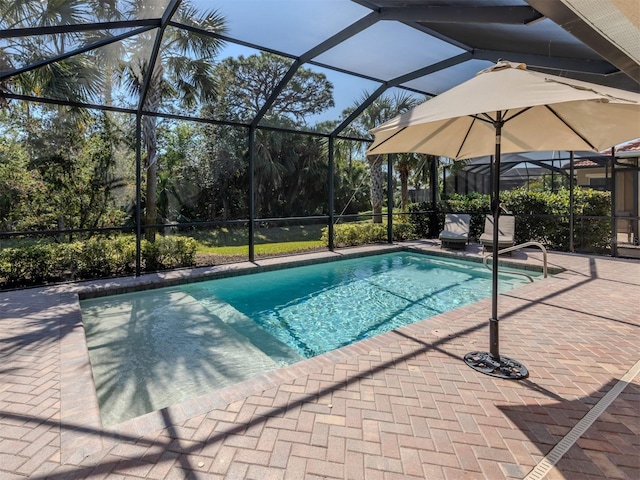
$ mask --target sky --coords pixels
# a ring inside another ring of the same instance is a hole
[[[346,27],[369,14],[370,10],[349,0],[218,0],[214,2],[207,0],[194,0],[194,4],[200,8],[214,8],[226,19],[229,37],[260,45],[295,56],[301,55]],[[315,58],[317,62],[360,73],[367,76],[388,80],[462,52],[458,48],[427,36],[398,22],[380,21],[345,42]],[[335,107],[312,119],[319,121],[339,118],[343,110],[352,106],[363,97],[365,91],[371,94],[380,84],[376,82],[312,65],[306,63],[305,68],[324,73],[333,84]],[[242,55],[247,56],[258,52],[252,49],[228,43],[220,58]],[[451,77],[445,74],[430,77],[430,86],[439,92],[451,87]],[[482,63],[475,65],[473,63],[465,67],[468,71],[457,71],[469,77],[486,66]],[[409,85],[418,90],[425,90],[425,83],[418,80]]]

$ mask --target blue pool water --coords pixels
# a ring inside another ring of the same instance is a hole
[[[312,357],[378,334],[478,301],[490,295],[491,272],[481,264],[447,259],[406,252],[400,252],[269,272],[247,276],[229,278],[187,286],[183,289],[204,305],[222,301],[232,306],[269,333],[304,357]],[[500,290],[505,291],[528,281],[522,276],[503,274],[500,278]]]
[[[392,253],[227,278],[81,301],[83,321],[103,423],[110,425],[257,375],[488,297],[491,291],[491,272],[481,264],[405,252]],[[500,274],[499,291],[505,291],[527,282],[527,278],[510,274]]]

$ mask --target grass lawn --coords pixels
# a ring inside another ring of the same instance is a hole
[[[255,255],[277,255],[321,248],[327,246],[321,239],[322,229],[326,225],[301,225],[281,227],[255,228]],[[193,238],[198,242],[197,249],[197,254],[204,255],[231,256],[248,256],[248,227],[235,228],[231,227],[223,227],[214,229],[188,231],[175,234]],[[0,248],[23,247],[34,244],[53,242],[53,239],[8,239],[0,242]],[[123,234],[131,237],[135,238],[130,234]]]
[[[254,235],[255,241],[255,255],[275,255],[321,248],[326,246],[321,237],[323,225],[304,225],[302,226],[295,226],[260,228],[256,228]],[[248,227],[236,228],[224,227],[210,230],[189,232],[184,234],[198,241],[197,254],[210,254],[224,256],[248,255]]]

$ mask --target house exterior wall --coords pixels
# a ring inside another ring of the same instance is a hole
[[[589,187],[604,190],[606,189],[607,182],[607,177],[610,177],[610,172],[604,168],[582,168],[578,169],[575,169],[575,173],[578,187]]]
[[[640,225],[639,217],[640,191],[640,172],[635,168],[627,168],[622,167],[616,170],[616,193],[615,206],[617,239],[618,243],[636,245],[639,243]]]

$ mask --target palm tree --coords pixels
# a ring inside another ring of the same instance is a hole
[[[355,126],[360,129],[361,135],[366,135],[369,130],[382,123],[412,108],[421,102],[418,99],[406,93],[403,92],[392,95],[385,95],[377,99],[368,107],[364,111],[354,122]],[[370,174],[370,192],[373,220],[374,223],[382,223],[382,207],[384,194],[382,165],[384,158],[382,155],[367,155],[367,160],[369,164]],[[365,92],[365,97],[356,103],[360,104],[368,96]],[[408,173],[405,178],[408,182]]]
[[[409,201],[408,188],[410,173],[417,168],[421,160],[419,154],[407,153],[396,155],[395,168],[400,178],[401,190],[401,210],[406,211]]]
[[[0,81],[0,91],[57,98],[62,100],[82,102],[94,99],[100,93],[102,85],[102,76],[95,63],[91,61],[90,55],[77,55],[19,73]],[[95,20],[92,4],[104,3],[97,0],[90,2],[78,0],[68,0],[64,2],[36,2],[28,0],[0,0],[0,29],[5,30],[12,29],[80,24]],[[10,38],[0,48],[0,71],[7,72],[50,58],[54,58],[69,49],[89,43],[86,33],[71,32]],[[1,106],[7,107],[6,101]]]
[[[179,107],[190,108],[202,101],[211,99],[215,96],[216,85],[213,79],[213,59],[218,55],[223,42],[215,36],[190,32],[185,29],[168,27],[165,31],[158,59],[153,67],[143,107],[144,112],[157,113],[163,101],[176,100]],[[153,115],[145,115],[142,119],[142,136],[145,153],[144,164],[146,171],[146,204],[144,224],[149,225],[157,223],[157,210],[156,199],[158,167],[157,162],[157,118]],[[139,96],[150,67],[149,63],[153,44],[153,32],[137,35],[129,44],[129,60],[121,66],[120,79],[132,95]],[[214,10],[202,11],[193,6],[190,1],[184,0],[181,4],[173,18],[175,22],[211,33],[221,34],[225,32],[225,20]],[[133,18],[144,9],[147,16],[150,3],[142,0],[132,0],[131,5]],[[155,238],[155,230],[147,229],[144,236],[152,242]],[[161,10],[157,16],[163,15]]]

